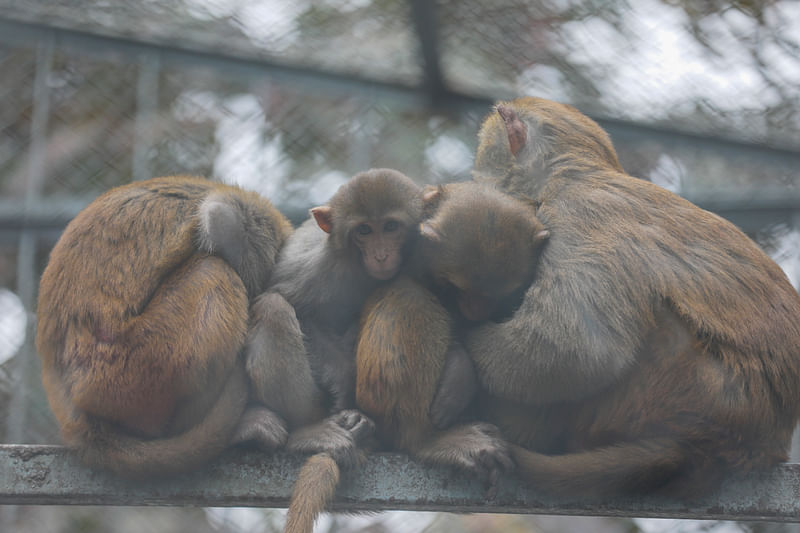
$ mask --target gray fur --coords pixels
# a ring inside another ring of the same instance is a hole
[[[283,243],[283,239],[276,238],[276,234],[282,236],[289,231],[283,218],[278,218],[271,212],[265,212],[261,206],[264,200],[259,197],[258,202],[247,201],[257,193],[241,191],[237,195],[227,191],[216,191],[208,195],[200,205],[198,212],[198,222],[197,243],[199,249],[218,255],[231,265],[243,281],[251,298],[260,293],[266,288],[269,278],[270,269],[265,268],[277,254]],[[281,226],[280,231],[276,232],[276,226]]]

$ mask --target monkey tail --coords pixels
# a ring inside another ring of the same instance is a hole
[[[559,455],[546,455],[531,451],[516,445],[510,447],[513,459],[526,479],[557,495],[570,495],[596,496],[612,493],[627,493],[645,490],[652,491],[667,486],[679,471],[685,468],[689,459],[685,450],[676,440],[664,438],[644,440],[604,447],[582,452]]]
[[[313,455],[305,462],[300,471],[290,501],[284,533],[310,533],[317,517],[324,509],[335,493],[340,477],[340,468],[330,454],[324,452]]]
[[[183,433],[170,438],[143,439],[122,434],[115,428],[104,422],[93,421],[83,446],[79,448],[85,461],[92,465],[134,478],[160,476],[189,471],[204,464],[220,453],[229,443],[232,434],[244,410],[247,399],[247,385],[245,372],[242,364],[237,364],[225,384],[216,402],[199,423]]]

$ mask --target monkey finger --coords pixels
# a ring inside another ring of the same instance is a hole
[[[351,409],[349,410],[343,410],[331,416],[331,420],[343,429],[352,432],[358,425],[362,423],[362,419],[366,417],[358,410]]]

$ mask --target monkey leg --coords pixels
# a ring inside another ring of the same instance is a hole
[[[451,321],[446,311],[430,291],[408,278],[400,278],[388,286],[376,292],[365,305],[357,351],[357,405],[376,420],[379,432],[386,444],[409,452],[423,461],[453,466],[473,472],[494,488],[499,472],[512,465],[505,444],[494,425],[477,423],[461,425],[445,431],[436,431],[429,412],[450,345]]]
[[[118,325],[109,317],[95,317],[92,328],[73,327],[67,335],[63,360],[71,362],[71,368],[61,369],[61,375],[69,376],[65,383],[76,410],[117,423],[128,430],[142,435],[157,436],[179,433],[196,424],[216,401],[224,382],[222,378],[231,372],[245,338],[247,323],[247,296],[241,281],[232,269],[220,258],[195,255],[164,279],[141,312]]]
[[[105,469],[133,478],[147,478],[189,471],[202,465],[214,457],[229,444],[231,434],[244,408],[247,398],[246,378],[242,362],[237,362],[225,381],[219,395],[202,418],[193,426],[186,431],[166,438],[141,438],[121,430],[120,426],[67,408],[69,400],[61,383],[51,382],[52,376],[48,371],[43,374],[49,386],[48,391],[50,403],[64,407],[57,412],[66,444],[75,448],[83,461],[95,467]]]
[[[245,361],[254,399],[286,420],[291,428],[301,427],[323,418],[325,413],[320,396],[320,392],[313,378],[299,323],[294,309],[282,295],[268,291],[257,298],[251,307],[251,325],[245,345]]]

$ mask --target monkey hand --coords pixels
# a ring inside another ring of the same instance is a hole
[[[363,454],[359,448],[372,437],[375,427],[373,422],[357,410],[346,410],[335,414],[316,424],[302,428],[290,435],[287,447],[292,451],[307,454],[328,453],[340,467],[345,468],[353,467],[361,461]]]
[[[460,342],[452,341],[446,356],[445,365],[434,397],[429,409],[429,415],[434,426],[440,429],[444,429],[452,425],[471,403],[478,388],[477,376],[473,362]]]
[[[233,444],[247,443],[254,442],[261,450],[272,451],[281,447],[287,443],[288,433],[285,422],[275,413],[265,407],[254,406],[246,409],[233,433],[231,440]]]

